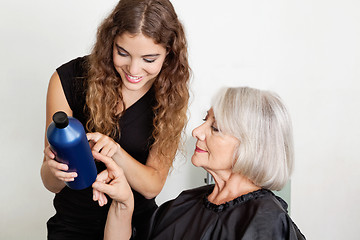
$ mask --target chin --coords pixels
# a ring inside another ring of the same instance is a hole
[[[197,158],[193,156],[191,159],[192,164],[197,167],[201,167],[201,166],[200,162],[196,159]]]

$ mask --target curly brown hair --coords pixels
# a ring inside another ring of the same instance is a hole
[[[121,0],[111,13],[103,22],[98,29],[96,42],[89,58],[89,77],[86,101],[89,114],[89,119],[86,126],[88,130],[94,130],[115,138],[119,136],[121,131],[118,124],[119,119],[123,113],[117,113],[118,104],[122,104],[125,108],[121,92],[122,82],[119,75],[114,67],[112,54],[115,37],[125,33],[135,35],[140,33],[152,39],[166,48],[167,54],[161,70],[153,84],[157,103],[153,110],[155,116],[153,123],[154,129],[152,134],[154,139],[152,147],[156,146],[156,153],[164,164],[171,166],[182,136],[183,130],[187,122],[187,112],[189,96],[189,80],[191,71],[188,62],[187,43],[183,28],[171,3],[167,0]]]

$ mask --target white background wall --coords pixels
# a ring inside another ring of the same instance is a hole
[[[187,131],[189,138],[186,144],[188,152],[185,158],[178,158],[175,168],[158,199],[159,203],[176,196],[181,190],[203,184],[204,171],[191,166],[189,159],[194,148],[194,140],[190,137],[192,129],[199,124],[209,106],[210,97],[222,86],[248,86],[273,90],[280,94],[289,107],[293,120],[296,151],[296,166],[291,185],[291,208],[292,218],[309,239],[355,239],[358,235],[360,211],[359,146],[360,99],[359,95],[360,59],[360,2],[356,0],[307,0],[297,1],[279,0],[237,1],[233,0],[211,1],[172,0],[174,5],[185,26],[189,43],[190,60],[194,75],[191,83],[192,93],[191,113]],[[1,168],[0,181],[0,239],[46,239],[46,220],[55,213],[52,206],[53,195],[43,187],[39,174],[42,158],[45,118],[45,98],[48,81],[55,68],[72,58],[88,54],[94,41],[96,27],[118,1],[72,0],[58,0],[10,1],[0,0],[0,164]]]

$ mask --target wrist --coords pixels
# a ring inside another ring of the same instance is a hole
[[[119,143],[116,143],[117,149],[116,153],[118,153],[119,154],[121,150],[121,147]]]
[[[112,157],[115,162],[121,167],[122,167],[121,163],[122,161],[120,160],[124,158],[124,150],[117,142],[117,149],[115,153]]]
[[[121,202],[114,200],[112,202],[113,208],[115,208],[115,212],[127,211],[132,213],[134,209],[134,201],[132,193],[128,200]]]

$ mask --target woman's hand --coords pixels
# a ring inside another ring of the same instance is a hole
[[[61,163],[57,162],[55,159],[55,155],[51,150],[49,145],[44,149],[45,161],[45,162],[48,166],[52,174],[58,179],[62,181],[67,182],[74,181],[75,177],[77,177],[77,173],[75,172],[66,172],[68,169],[68,165]]]
[[[104,156],[111,157],[117,152],[120,147],[121,146],[117,143],[111,138],[105,135],[98,132],[94,132],[96,133],[87,133],[87,137],[95,159],[96,159],[94,152],[99,153]],[[99,205],[102,206],[106,205],[108,201],[104,193],[100,191],[99,191],[94,188],[93,191],[93,199],[94,201],[98,201]],[[99,175],[103,176],[109,173],[106,169],[105,171],[99,174]]]
[[[133,207],[134,202],[133,201],[133,194],[131,189],[127,181],[123,171],[111,158],[104,155],[95,151],[93,151],[94,158],[102,162],[106,165],[107,169],[102,172],[98,175],[96,180],[92,186],[94,190],[94,201],[98,201],[100,206],[101,206],[107,203],[107,200],[105,201],[101,195],[104,193],[111,197],[115,201],[121,203],[122,207],[126,208],[130,206]]]
[[[111,157],[119,150],[120,146],[120,145],[113,140],[113,139],[108,136],[105,135],[98,132],[94,132],[96,133],[87,133],[87,137],[91,147],[93,151],[95,151],[101,153],[101,154],[106,156]]]

